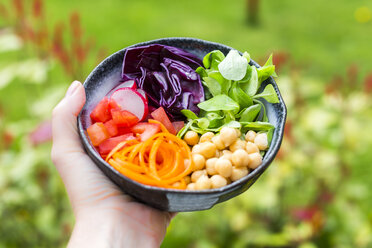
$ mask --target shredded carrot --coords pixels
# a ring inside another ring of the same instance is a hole
[[[167,131],[165,127],[161,123],[154,120],[149,120],[149,123],[158,123],[161,127],[161,132],[154,135],[144,142],[134,141],[131,140],[120,143],[106,156],[106,161],[118,171],[125,176],[131,179],[144,184],[159,187],[177,189],[186,189],[186,184],[184,177],[190,174],[193,170],[194,166],[190,149],[184,141]]]

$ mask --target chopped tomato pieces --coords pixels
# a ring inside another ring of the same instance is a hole
[[[145,141],[155,134],[159,132],[160,130],[160,125],[155,123],[151,123],[141,122],[131,128],[131,130],[135,133],[136,133],[140,134],[140,141]]]
[[[102,122],[98,122],[93,124],[89,127],[88,126],[87,132],[91,141],[93,145],[93,146],[97,146],[107,139],[111,137],[110,136],[105,126]]]
[[[110,120],[104,123],[104,124],[108,132],[111,137],[118,135],[118,128],[116,124],[115,124],[113,120]]]
[[[111,112],[112,118],[114,123],[119,127],[130,127],[138,123],[139,121],[139,119],[133,114],[128,111],[124,110],[122,110],[112,109]]]
[[[152,112],[151,115],[154,119],[162,123],[170,133],[175,134],[176,134],[176,130],[169,119],[163,107],[159,107],[159,108]]]
[[[102,156],[102,154],[107,154],[113,149],[121,142],[128,140],[131,140],[136,139],[133,133],[129,133],[119,136],[110,138],[102,142],[99,146],[99,152]]]
[[[119,104],[117,104],[117,102],[113,99],[109,99],[109,103],[108,108],[109,106],[109,111],[113,110],[111,109],[121,110],[121,108]]]
[[[174,127],[176,131],[177,134],[184,126],[184,121],[174,121],[176,122],[172,122],[172,124]]]
[[[94,109],[90,115],[91,118],[93,122],[105,122],[111,119],[111,115],[109,107],[109,101],[107,97],[104,97],[98,104]]]

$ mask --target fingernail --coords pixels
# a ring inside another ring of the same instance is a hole
[[[66,96],[71,96],[79,86],[81,83],[78,81],[74,81],[69,87],[66,93]]]

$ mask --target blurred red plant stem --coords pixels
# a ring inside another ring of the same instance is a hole
[[[290,58],[290,54],[284,51],[278,51],[280,52],[275,52],[273,55],[273,63],[275,66],[276,71],[280,71],[281,68],[289,62]]]
[[[14,137],[12,133],[10,131],[6,130],[2,132],[1,135],[0,150],[3,149],[9,149],[14,139]]]
[[[369,74],[365,77],[364,84],[364,91],[369,94],[371,94],[372,92],[372,73],[370,74]]]
[[[247,21],[249,25],[255,26],[259,24],[259,6],[260,0],[246,0],[246,5]]]
[[[4,4],[0,3],[0,15],[4,20],[8,20],[9,18],[8,10],[6,8]]]
[[[33,3],[33,14],[34,18],[41,18],[43,14],[43,4],[42,0],[34,0]]]
[[[15,10],[17,19],[25,18],[23,17],[25,16],[24,9],[24,4],[23,0],[13,0],[12,3],[13,1],[13,6]]]
[[[60,61],[63,67],[68,74],[72,74],[72,67],[71,69],[72,64],[70,62],[70,58],[68,53],[64,46],[63,38],[64,26],[62,23],[58,23],[55,27],[54,29],[54,33],[52,43],[52,52],[55,57]]]
[[[62,66],[66,74],[70,76],[74,79],[83,80],[84,74],[84,70],[88,56],[92,54],[91,50],[95,47],[95,41],[91,38],[84,38],[84,33],[82,27],[79,13],[73,12],[70,16],[69,25],[67,27],[61,23],[56,24],[50,33],[47,27],[47,16],[44,10],[44,0],[33,0],[29,2],[22,0],[12,0],[14,15],[8,14],[5,5],[0,4],[0,14],[9,18],[9,23],[14,26],[16,34],[24,41],[25,47],[34,53],[36,52],[41,59],[56,59]],[[98,57],[103,58],[107,54],[103,55],[104,49],[98,49]],[[66,41],[64,35],[68,36]],[[28,14],[32,14],[30,18]],[[30,11],[27,10],[30,6]],[[66,43],[68,39],[70,42]]]

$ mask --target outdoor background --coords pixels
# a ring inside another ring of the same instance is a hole
[[[223,247],[372,247],[372,18],[372,2],[364,0],[312,1],[284,0],[190,0],[184,1],[156,0],[103,0],[99,1],[83,0],[0,0],[0,247],[65,247],[73,226],[73,216],[63,185],[50,159],[50,111],[63,96],[69,84],[75,79],[83,81],[92,69],[106,56],[131,44],[163,37],[194,37],[225,44],[250,53],[252,58],[261,63],[273,52],[278,74],[277,82],[288,108],[288,119],[282,147],[275,161],[251,189],[239,196],[206,211],[178,214],[170,226],[162,247],[187,247],[200,248]]]

